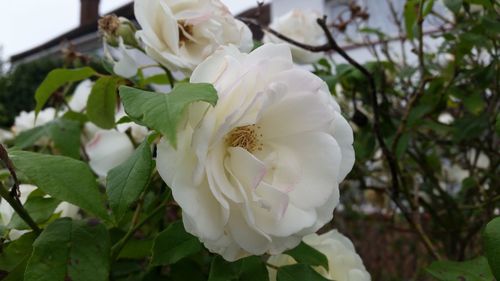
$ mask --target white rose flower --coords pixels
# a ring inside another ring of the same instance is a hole
[[[60,213],[60,217],[69,217],[74,219],[78,219],[82,217],[78,213],[79,207],[70,203],[66,202],[61,202],[57,207],[53,213]],[[0,224],[4,225],[4,226],[8,225],[15,211],[5,199],[1,199],[0,204]],[[27,184],[20,184],[19,188],[20,194],[19,198],[20,202],[24,205],[27,200],[29,196],[37,187],[33,185]],[[9,233],[9,238],[11,241],[17,239],[25,233],[29,231],[23,230],[11,229]]]
[[[114,129],[110,130],[103,130],[90,123],[87,123],[83,132],[87,134],[84,139],[89,139],[83,143],[85,143],[85,150],[89,159],[89,165],[94,172],[100,177],[105,178],[108,172],[122,163],[132,155],[134,151],[134,145],[126,134],[118,131]]]
[[[216,50],[219,46],[232,44],[238,47],[243,51],[249,51],[253,45],[251,32],[247,26],[232,16],[226,6],[218,0],[191,0],[187,1],[169,0],[136,0],[134,4],[135,16],[142,28],[137,34],[145,44],[147,54],[171,70],[179,70],[188,74],[199,64]]]
[[[321,252],[327,257],[330,269],[326,270],[320,266],[313,268],[325,278],[337,281],[371,281],[371,276],[367,271],[360,256],[356,252],[354,246],[350,240],[336,230],[332,230],[319,236],[314,233],[304,237],[303,241],[310,246]],[[292,257],[285,254],[275,256],[271,256],[267,262],[278,267],[297,263]],[[272,268],[268,268],[270,280],[276,281],[276,270]]]
[[[332,213],[339,200],[338,184],[352,168],[354,162],[353,133],[348,123],[342,116],[338,105],[329,93],[327,85],[319,78],[307,71],[294,66],[288,45],[267,44],[248,54],[241,53],[233,46],[222,48],[195,69],[191,78],[192,83],[206,82],[212,83],[218,91],[219,100],[215,108],[202,103],[194,103],[189,108],[183,128],[179,129],[177,150],[164,139],[158,145],[157,169],[164,180],[171,187],[174,198],[182,208],[184,225],[187,231],[199,237],[208,249],[221,255],[227,260],[234,260],[251,254],[258,255],[265,253],[277,254],[298,244],[303,236],[314,232],[332,219]]]
[[[78,84],[75,89],[71,98],[71,99],[68,104],[71,110],[77,112],[81,112],[85,110],[87,105],[87,101],[90,94],[93,86],[94,84],[91,80],[87,79]]]
[[[22,132],[33,128],[39,126],[43,125],[53,120],[57,117],[56,114],[56,110],[53,108],[47,108],[40,111],[35,122],[35,111],[31,111],[29,112],[23,111],[15,118],[14,125],[12,128],[14,135],[17,135]]]
[[[298,42],[315,46],[324,44],[326,41],[324,33],[321,27],[317,23],[317,19],[321,17],[321,15],[313,11],[307,10],[293,10],[288,13],[280,17],[271,23],[270,27],[274,30]],[[289,45],[291,49],[293,58],[296,63],[303,64],[309,64],[318,61],[324,54],[320,52],[314,53],[290,44]],[[280,43],[285,41],[267,32],[264,37],[263,41],[267,43]]]

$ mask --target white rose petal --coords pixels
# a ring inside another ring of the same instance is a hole
[[[327,279],[339,281],[371,281],[371,276],[367,271],[360,257],[356,252],[354,246],[350,240],[336,230],[332,230],[319,236],[314,233],[304,237],[303,241],[325,255],[328,260],[329,268],[327,271],[322,267],[314,267],[315,270]],[[291,256],[284,254],[272,256],[268,259],[268,263],[278,267],[297,263]],[[276,270],[272,268],[268,268],[270,280],[276,281]]]
[[[187,1],[165,0],[136,0],[134,4],[135,15],[142,28],[136,35],[144,42],[147,54],[171,70],[179,70],[188,74],[207,57],[213,53],[219,46],[232,44],[244,51],[249,51],[252,47],[252,35],[248,27],[232,16],[226,6],[218,0],[201,0]]]
[[[84,111],[87,105],[87,101],[92,89],[94,83],[91,80],[87,79],[78,84],[76,87],[71,99],[68,104],[71,110],[78,112],[80,112]]]
[[[93,137],[85,146],[85,150],[89,158],[89,165],[96,174],[101,177],[105,177],[110,170],[124,162],[134,151],[134,146],[126,134],[113,130],[98,130]]]
[[[310,10],[293,10],[288,13],[280,17],[271,23],[270,28],[298,42],[314,46],[325,44],[325,36],[323,30],[317,23],[317,19],[321,17],[320,14]],[[291,49],[293,58],[296,63],[303,64],[309,64],[318,61],[324,54],[320,52],[311,52],[302,48],[289,44]],[[263,41],[266,43],[279,43],[284,42],[283,40],[270,33],[266,33]]]
[[[293,65],[289,47],[284,44],[267,44],[248,54],[241,53],[233,46],[222,48],[195,69],[191,78],[192,83],[205,82],[212,83],[218,92],[219,99],[215,108],[203,103],[195,103],[189,106],[183,128],[179,131],[177,149],[173,148],[164,138],[158,146],[157,166],[159,173],[172,190],[174,198],[182,208],[184,225],[187,231],[199,237],[208,249],[221,255],[228,260],[235,260],[250,255],[259,255],[265,253],[277,254],[298,244],[303,236],[314,232],[332,219],[333,210],[338,203],[339,195],[338,184],[352,168],[354,162],[353,133],[347,122],[342,116],[338,105],[329,93],[327,85],[319,78]]]
[[[15,118],[14,125],[12,128],[13,134],[17,135],[22,132],[33,128],[39,126],[43,125],[55,119],[56,117],[56,110],[53,108],[47,108],[40,111],[35,122],[35,111],[31,111],[29,112],[23,111]]]

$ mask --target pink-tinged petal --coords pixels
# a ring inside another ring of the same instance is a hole
[[[122,163],[134,152],[134,147],[127,135],[114,130],[102,130],[95,133],[91,141],[85,145],[86,152],[89,157],[89,165],[96,174],[101,177],[105,177],[109,171]]]

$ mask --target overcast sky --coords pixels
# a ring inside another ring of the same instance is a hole
[[[0,48],[4,49],[0,53],[1,58],[4,60],[12,55],[29,49],[45,42],[78,26],[79,20],[79,14],[80,0],[0,0]],[[229,8],[233,13],[237,13],[247,8],[255,5],[256,0],[222,0]],[[129,0],[101,0],[100,9],[101,14],[108,12],[127,3],[132,2]]]

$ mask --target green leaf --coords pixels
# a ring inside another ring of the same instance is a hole
[[[305,281],[303,280],[312,281],[332,281],[325,278],[315,271],[309,266],[304,264],[295,264],[293,265],[283,266],[278,269],[277,274],[277,281]]]
[[[500,112],[498,115],[497,113],[496,119],[495,128],[497,135],[500,135]]]
[[[425,1],[423,5],[423,9],[422,14],[424,18],[432,11],[434,4],[435,1],[433,0],[427,0],[429,1]]]
[[[96,74],[96,73],[92,68],[88,67],[82,67],[84,68],[72,69],[56,69],[51,71],[37,89],[35,93],[36,106],[35,109],[36,115],[41,110],[47,101],[54,92],[59,88],[65,84],[69,82],[73,82],[83,80],[92,76]]]
[[[416,0],[409,0],[405,2],[404,11],[404,22],[407,35],[409,39],[413,39],[414,37],[414,29],[416,25],[418,12],[417,9],[418,1]]]
[[[47,221],[52,215],[54,211],[60,203],[60,200],[53,198],[45,198],[42,196],[30,196],[24,205],[24,207],[26,210],[37,224],[41,224]],[[16,212],[12,217],[12,218],[8,225],[10,229],[11,228],[20,230],[31,229],[21,218]]]
[[[484,248],[489,265],[493,274],[497,280],[500,280],[500,217],[496,217],[496,218],[492,220],[488,223],[482,236],[483,240]]]
[[[63,218],[55,221],[46,228],[35,241],[33,245],[34,249],[27,266],[25,274],[25,281],[86,281],[90,280],[97,281],[107,281],[109,272],[109,260],[110,244],[109,235],[105,227],[101,224],[92,224],[82,221],[73,221],[67,218]]]
[[[60,150],[61,154],[77,159],[81,158],[80,157],[81,129],[80,122],[72,120],[66,119],[56,119],[48,125],[50,136],[54,142],[55,147]]]
[[[21,133],[19,135],[15,140],[15,145],[22,149],[32,146],[42,137],[47,137],[53,140],[55,148],[56,148],[64,155],[77,159],[80,157],[80,143],[81,127],[80,122],[68,119],[56,119],[44,125],[36,127]]]
[[[255,280],[264,281],[268,281],[269,277],[266,266],[260,257],[254,256],[244,258],[234,262],[230,262],[226,261],[220,256],[216,256],[213,260],[211,265],[210,270],[208,281],[251,281]]]
[[[142,240],[136,239],[130,239],[125,245],[120,253],[118,258],[122,259],[140,259],[148,257],[152,254],[151,253],[154,241],[153,239],[146,239]]]
[[[464,98],[463,103],[466,109],[470,111],[472,113],[476,115],[478,115],[483,112],[485,107],[486,107],[486,103],[481,96],[482,95],[478,93],[474,93]]]
[[[310,246],[303,242],[301,242],[298,246],[292,249],[285,252],[284,253],[291,256],[299,263],[305,264],[313,266],[321,266],[327,270],[329,269],[328,261],[327,257],[322,253]]]
[[[463,3],[463,0],[444,0],[444,3],[447,8],[455,14],[458,14]]]
[[[474,4],[481,5],[488,8],[493,8],[492,1],[488,0],[466,0],[464,1],[470,4]]]
[[[83,209],[105,220],[109,219],[104,203],[103,197],[99,191],[97,183],[93,174],[87,165],[83,162],[70,158],[62,156],[46,155],[37,153],[22,151],[11,151],[9,154],[17,170],[33,184],[49,195],[60,200],[68,202],[79,206]]]
[[[121,220],[129,207],[139,196],[146,186],[147,186],[153,167],[152,155],[150,146],[146,139],[126,161],[113,169],[108,173],[107,180],[107,192],[111,208],[117,222]]]
[[[104,129],[110,129],[115,127],[115,111],[117,103],[117,86],[121,79],[117,77],[106,76],[98,79],[95,83],[88,98],[86,110],[89,120],[98,126]]]
[[[158,74],[145,78],[142,82],[142,84],[147,85],[147,84],[151,84],[168,85],[170,82],[168,76],[165,74]]]
[[[43,126],[38,126],[28,130],[21,132],[15,139],[14,144],[21,149],[23,149],[32,146],[41,138],[48,135],[48,133],[46,125],[41,125]]]
[[[10,271],[6,278],[2,279],[2,281],[17,281],[24,280],[24,276],[25,270],[27,265],[28,257],[26,257]]]
[[[198,239],[185,231],[181,221],[178,221],[171,224],[162,232],[155,239],[153,247],[153,254],[151,263],[154,265],[165,265],[172,264],[183,258],[196,253],[202,249],[201,245]]]
[[[455,281],[459,280],[476,281],[493,281],[493,276],[490,271],[486,258],[482,257],[479,257],[473,260],[463,262],[443,261],[437,261],[431,264],[426,270],[430,274],[435,278],[440,281]]]
[[[194,84],[186,83],[178,83],[169,94],[163,94],[145,91],[125,86],[120,86],[120,95],[126,111],[129,116],[136,121],[158,131],[167,137],[171,144],[176,148],[176,139],[177,127],[187,106],[193,102],[199,101],[203,101],[215,106],[218,98],[216,90],[211,84],[203,83]]]
[[[23,235],[18,239],[11,242],[3,245],[2,250],[0,253],[0,270],[11,272],[17,265],[21,263],[31,255],[32,249],[32,244],[36,237],[36,235],[34,232],[30,232]]]

